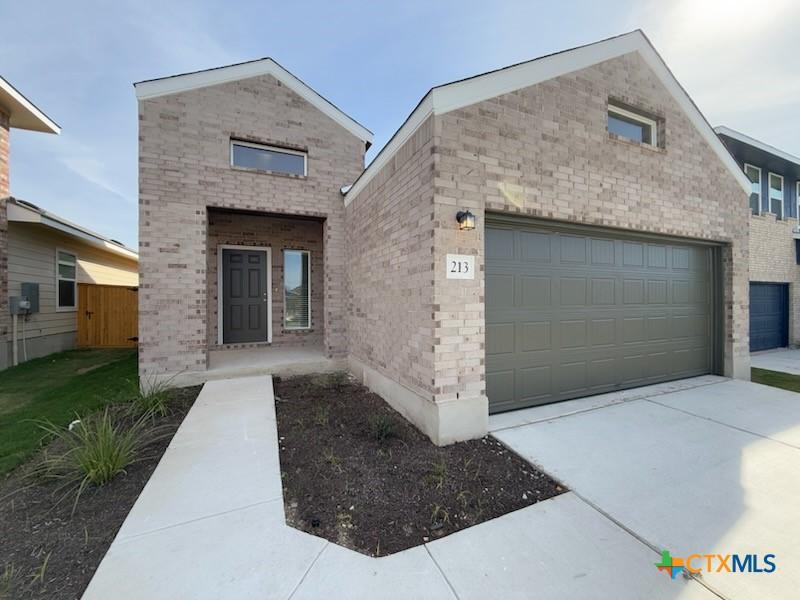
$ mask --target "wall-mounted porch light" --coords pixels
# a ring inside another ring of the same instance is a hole
[[[464,211],[459,211],[456,216],[456,219],[459,225],[459,229],[463,231],[474,230],[475,228],[475,215],[468,210]]]

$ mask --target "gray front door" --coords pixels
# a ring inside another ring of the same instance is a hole
[[[712,249],[707,246],[580,228],[547,226],[522,220],[487,220],[485,244],[486,336],[486,368],[487,390],[491,413],[708,373],[713,370],[713,322]]]
[[[268,303],[267,264],[267,251],[227,249],[222,249],[222,281],[223,343],[267,342],[268,329],[267,314]]]

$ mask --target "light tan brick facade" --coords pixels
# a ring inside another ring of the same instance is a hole
[[[300,230],[275,233],[273,218],[300,215],[322,219],[323,321],[320,335],[330,358],[349,358],[349,367],[439,444],[477,436],[486,432],[488,409],[485,379],[484,225],[488,211],[716,242],[721,245],[724,374],[749,379],[748,326],[748,199],[743,185],[660,79],[637,53],[629,53],[491,98],[426,116],[360,183],[364,144],[271,77],[250,78],[140,101],[141,372],[146,375],[205,369],[208,349],[216,345],[216,244],[224,239],[256,245],[295,243]],[[308,178],[245,172],[230,167],[227,146],[232,137],[308,150]],[[640,108],[659,119],[659,148],[629,142],[607,133],[608,99]],[[475,256],[478,276],[471,280],[447,279],[444,259],[449,253]],[[478,217],[475,231],[459,231],[454,215],[467,208]],[[212,211],[217,208],[271,214],[255,218],[244,212],[231,217]],[[338,187],[357,181],[344,201]]]
[[[343,317],[345,298],[345,228],[341,186],[353,181],[363,169],[364,143],[271,76],[262,76],[140,101],[139,108],[140,130],[140,371],[145,377],[206,370],[209,340],[213,340],[216,323],[211,303],[216,303],[215,273],[209,273],[208,240],[208,209],[217,208],[323,219],[324,275],[322,328],[325,350],[330,357],[344,358],[347,351],[346,325]],[[230,139],[241,139],[308,151],[308,177],[300,177],[254,172],[230,167]]]
[[[792,233],[798,227],[798,220],[790,217],[780,221],[771,213],[750,216],[750,257],[749,264],[750,282],[789,283],[789,322],[788,341],[790,345],[800,345],[800,285],[798,285],[798,266],[796,260],[795,240]]]

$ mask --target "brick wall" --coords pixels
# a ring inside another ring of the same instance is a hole
[[[345,241],[344,208],[339,188],[354,181],[363,168],[364,143],[270,76],[261,76],[142,101],[139,105],[140,269],[140,373],[145,376],[206,369],[209,337],[207,209],[216,207],[277,214],[311,216],[326,220],[323,226],[324,264],[324,295],[323,336],[328,356],[340,358],[346,355],[345,294]],[[300,177],[260,173],[230,168],[230,138],[238,138],[308,151],[308,177]]]
[[[795,242],[792,231],[799,225],[797,219],[777,220],[772,213],[750,216],[750,281],[759,282],[789,283],[790,306],[789,345],[800,345],[800,285],[798,285],[798,275],[800,268],[796,262]]]
[[[723,259],[725,339],[725,374],[749,378],[748,325],[748,196],[638,55],[630,54],[521,90],[436,117],[435,134],[435,265],[435,303],[438,312],[433,336],[439,340],[434,378],[435,400],[442,401],[484,393],[484,368],[482,360],[484,344],[482,277],[468,283],[444,278],[444,254],[451,252],[476,255],[477,269],[482,270],[484,246],[483,229],[485,210],[724,242]],[[607,102],[610,97],[645,110],[663,119],[664,148],[657,149],[611,137],[607,131]],[[478,228],[473,232],[458,232],[455,211],[466,208],[477,215]]]
[[[433,380],[435,342],[433,332],[434,297],[433,282],[433,234],[435,226],[433,211],[433,176],[432,119],[428,119],[347,207],[348,302],[347,309],[350,355],[429,401],[434,399]]]
[[[270,217],[259,215],[227,212],[209,211],[208,220],[207,276],[208,284],[208,334],[207,341],[209,348],[218,348],[218,246],[226,244],[271,248],[272,257],[272,346],[323,346],[324,293],[323,224],[319,221]],[[307,330],[284,330],[283,325],[283,249],[309,250],[310,254],[311,282],[311,328]]]

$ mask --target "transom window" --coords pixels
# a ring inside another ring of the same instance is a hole
[[[637,142],[654,146],[658,145],[657,123],[654,119],[621,107],[609,103],[608,110],[608,129],[609,133]]]
[[[56,274],[57,296],[57,310],[73,310],[76,308],[77,288],[77,260],[74,254],[60,250],[56,250]]]
[[[307,175],[307,154],[303,152],[241,141],[231,140],[231,164],[236,167],[276,173],[282,173],[303,176]]]
[[[310,252],[300,250],[284,250],[283,286],[284,290],[284,328],[290,330],[307,329],[311,327]]]
[[[750,203],[752,214],[759,214],[761,205],[761,169],[752,165],[746,164],[744,166],[744,171],[752,185],[752,189],[750,197]]]
[[[784,178],[780,175],[773,173],[769,173],[769,189],[770,211],[779,219],[783,219],[784,189]]]

